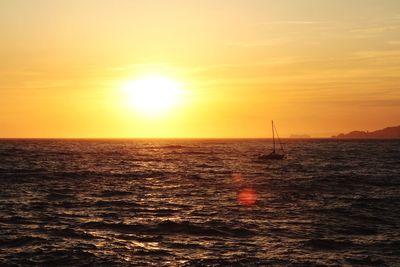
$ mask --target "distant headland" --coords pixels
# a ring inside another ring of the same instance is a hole
[[[400,126],[395,126],[393,127],[389,127],[382,129],[370,132],[366,131],[353,131],[349,133],[345,134],[342,133],[336,136],[332,136],[332,138],[345,139],[345,138],[350,139],[400,139]]]

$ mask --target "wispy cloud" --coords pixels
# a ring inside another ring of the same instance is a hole
[[[399,107],[400,105],[400,98],[398,99],[387,99],[375,100],[361,101],[359,104],[362,106],[367,106],[386,107]]]
[[[218,70],[222,70],[245,69],[253,68],[268,67],[274,67],[284,65],[292,64],[298,62],[300,62],[299,59],[292,57],[278,57],[276,58],[272,58],[267,61],[262,61],[247,63],[234,63],[228,64],[224,63],[218,64],[212,64],[202,65],[194,67],[185,67],[186,73],[199,73],[213,71]]]
[[[400,29],[400,25],[396,24],[393,24],[389,25],[382,25],[356,28],[350,31],[353,33],[362,33],[369,34],[371,35],[384,33],[390,31],[394,31]]]
[[[274,46],[285,43],[286,41],[287,40],[281,38],[279,39],[273,39],[265,41],[253,42],[232,42],[227,44],[228,46],[232,46],[246,48],[266,47]]]
[[[328,21],[321,21],[303,20],[277,20],[275,21],[269,21],[256,23],[256,25],[296,25],[308,25],[325,24],[330,22]]]
[[[387,44],[392,45],[396,46],[394,45],[400,45],[400,40],[391,40],[393,41],[388,41]]]
[[[172,62],[158,62],[156,63],[135,63],[119,66],[114,66],[110,68],[110,70],[115,71],[127,70],[131,70],[147,68],[154,68],[161,67],[172,66],[176,64]]]
[[[366,98],[362,96],[358,97],[363,99],[334,99],[336,100],[329,99],[318,99],[318,101],[312,100],[305,100],[295,101],[295,102],[312,104],[317,105],[315,104],[326,106],[326,105],[339,106],[345,106],[372,107],[399,107],[400,105],[400,98],[394,99],[366,99]]]
[[[395,58],[400,57],[400,50],[367,50],[365,51],[355,52],[354,55],[355,58],[375,58],[390,57],[390,58],[397,57]]]

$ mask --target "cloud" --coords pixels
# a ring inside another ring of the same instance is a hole
[[[393,41],[388,41],[387,44],[392,45],[400,45],[400,40],[391,40]]]
[[[394,31],[400,29],[400,25],[395,24],[392,24],[388,25],[370,26],[368,27],[356,28],[350,31],[353,33],[360,34],[360,36],[371,37],[377,36],[387,32]]]
[[[327,21],[321,21],[303,20],[280,20],[276,21],[270,21],[257,23],[256,25],[295,25],[312,25],[330,23]]]
[[[253,42],[232,42],[227,44],[228,46],[232,46],[246,48],[264,47],[268,47],[277,45],[282,44],[286,42],[286,40],[282,38],[278,39],[273,39],[265,41]]]
[[[385,57],[385,58],[389,57],[392,59],[395,57],[400,57],[400,50],[364,50],[366,51],[363,51],[355,52],[353,57],[363,59],[374,58]]]
[[[110,67],[109,70],[114,71],[129,70],[133,70],[147,68],[154,68],[161,67],[172,66],[176,64],[172,62],[158,62],[156,63],[136,63],[123,65]]]
[[[382,99],[380,100],[375,100],[361,101],[359,104],[362,106],[367,106],[386,107],[400,107],[400,99]]]
[[[305,103],[318,103],[320,105],[344,106],[349,106],[370,107],[395,107],[399,108],[400,106],[400,98],[396,99],[350,99],[352,100],[347,99],[339,100],[341,99],[333,100],[323,100],[319,99],[317,102],[315,101],[305,101]]]

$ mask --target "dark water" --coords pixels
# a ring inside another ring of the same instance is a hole
[[[256,162],[256,155],[267,150],[271,143],[267,140],[118,140],[101,141],[31,140],[2,140],[0,146],[0,265],[122,266],[344,266],[400,266],[400,141],[337,141],[329,140],[285,141],[289,156],[287,160],[272,162]],[[244,192],[251,194],[247,199],[238,199]],[[249,205],[256,196],[257,200],[253,205]]]

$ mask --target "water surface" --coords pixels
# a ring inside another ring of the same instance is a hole
[[[267,152],[271,144],[270,140],[0,140],[0,265],[40,265],[179,266],[400,266],[400,141],[284,140],[288,158],[283,161],[258,162],[257,155]],[[244,192],[254,192],[257,201],[252,205],[237,198]]]

